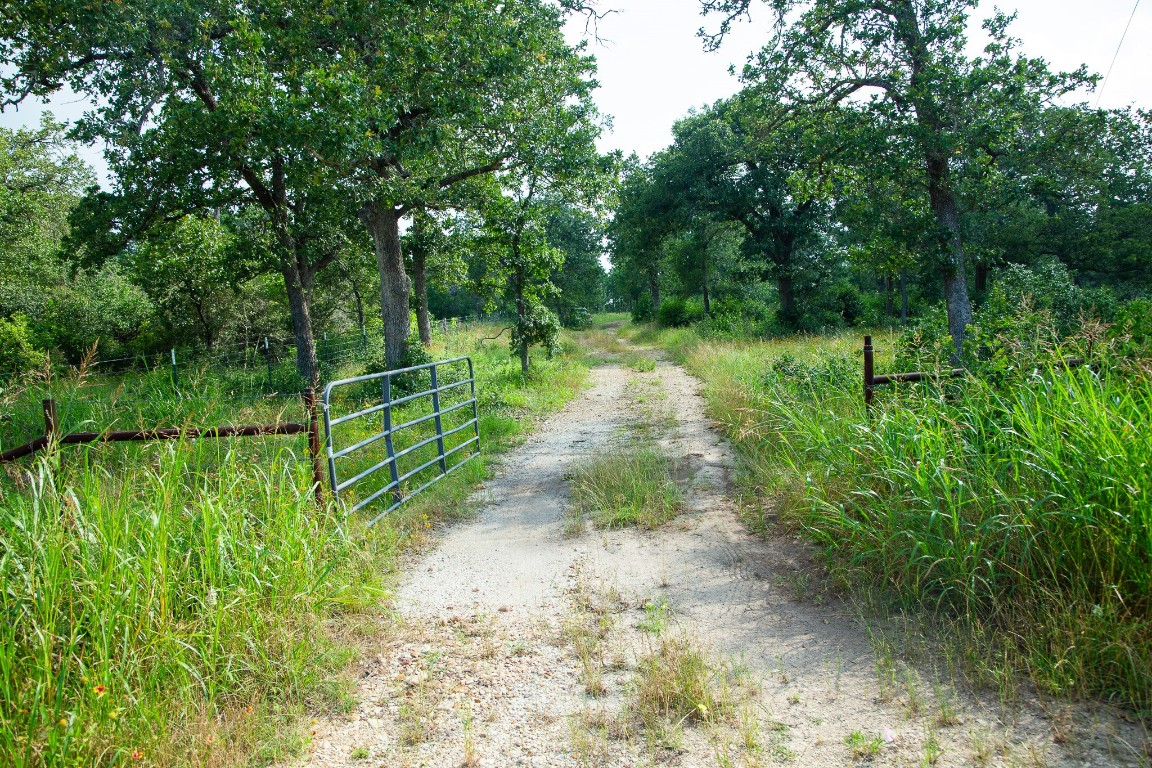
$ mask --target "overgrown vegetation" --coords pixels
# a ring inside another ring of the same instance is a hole
[[[281,759],[303,743],[294,719],[302,713],[346,707],[348,691],[338,674],[354,653],[359,615],[385,610],[399,552],[421,543],[429,529],[468,512],[464,500],[487,470],[477,461],[370,529],[330,504],[317,507],[312,496],[310,467],[301,438],[257,439],[59,448],[32,461],[6,466],[0,482],[1,602],[7,619],[0,633],[0,751],[16,765],[37,766],[119,764],[142,760],[154,765],[229,765]],[[536,415],[560,406],[579,389],[585,369],[567,353],[539,365],[527,379],[500,346],[475,347],[482,330],[450,336],[452,349],[477,355],[486,453],[506,448]],[[161,414],[169,424],[276,418],[280,402],[232,404],[206,374],[178,396],[168,384],[143,382],[133,397],[108,397],[130,385],[75,379],[53,389],[64,403],[103,404],[66,417],[65,430],[93,419],[149,425]],[[35,422],[37,404],[23,399],[15,419]]]
[[[834,574],[845,584],[871,585],[955,629],[948,636],[961,647],[962,671],[1000,688],[1021,672],[1047,692],[1100,695],[1146,712],[1152,703],[1152,604],[1147,575],[1152,567],[1152,447],[1139,436],[1151,430],[1152,376],[1147,347],[1134,347],[1129,323],[1104,329],[1089,322],[1064,333],[1025,301],[990,335],[974,334],[970,354],[973,374],[953,382],[883,389],[870,416],[863,407],[858,336],[808,337],[749,344],[705,340],[692,329],[640,332],[668,348],[705,381],[710,410],[737,446],[745,516],[753,527],[763,530],[778,523],[799,530],[821,547]],[[903,339],[883,335],[878,372],[890,371],[934,347],[912,330]],[[1092,365],[1070,370],[1061,363],[1067,355],[1089,353]],[[935,338],[948,339],[941,317]]]
[[[697,644],[683,637],[664,637],[638,660],[635,683],[634,714],[650,737],[658,742],[666,739],[668,731],[687,723],[706,722],[722,722],[735,716],[736,709],[736,695],[733,691],[738,681],[730,665],[716,662],[708,657]]]

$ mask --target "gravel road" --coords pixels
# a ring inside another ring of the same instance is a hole
[[[478,517],[445,531],[436,545],[411,563],[395,599],[395,621],[358,663],[357,706],[349,713],[318,719],[311,744],[295,766],[701,766],[791,764],[799,766],[888,765],[1087,766],[1148,765],[1146,737],[1103,710],[1018,700],[1009,706],[952,684],[945,665],[926,652],[909,658],[859,618],[859,612],[824,589],[809,548],[786,535],[760,540],[742,528],[728,495],[733,453],[707,420],[699,383],[678,366],[660,359],[655,370],[641,373],[611,362],[592,369],[589,388],[508,455],[499,474],[476,498]],[[667,606],[669,631],[738,666],[749,681],[744,723],[729,729],[683,725],[673,743],[653,744],[626,715],[638,658],[653,648],[651,633],[638,629],[647,605]],[[676,460],[677,478],[686,494],[686,513],[654,532],[623,530],[566,533],[567,478],[578,462],[624,450],[640,431],[653,436]],[[585,692],[581,664],[564,629],[576,611],[574,594],[610,596],[615,606],[606,622],[601,661],[605,690],[596,698]]]

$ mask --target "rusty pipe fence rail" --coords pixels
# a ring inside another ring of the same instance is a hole
[[[45,435],[0,453],[0,463],[10,462],[36,453],[53,445],[75,445],[92,443],[129,442],[147,442],[164,440],[219,439],[245,437],[307,435],[317,502],[321,504],[324,483],[320,451],[319,423],[313,388],[307,388],[304,397],[304,404],[308,417],[308,422],[283,422],[271,424],[202,427],[154,428],[131,430],[113,430],[60,433],[55,399],[43,400]]]
[[[954,368],[937,373],[925,372],[907,372],[884,374],[875,374],[875,351],[871,336],[865,336],[863,349],[864,359],[863,373],[864,385],[864,401],[867,408],[872,407],[877,386],[935,380],[943,378],[960,378],[968,374],[968,370],[964,368]],[[1082,358],[1068,358],[1063,361],[1065,368],[1073,368],[1085,365],[1086,361]]]
[[[333,498],[341,502],[341,494],[384,469],[388,472],[388,482],[355,501],[348,509],[349,513],[357,512],[389,493],[391,504],[367,524],[373,525],[412,498],[477,456],[480,451],[479,417],[473,363],[470,357],[460,357],[407,368],[333,381],[325,387],[321,404],[325,427],[325,449]],[[378,403],[354,412],[338,416],[333,416],[333,393],[339,389],[379,381],[381,395]],[[379,414],[380,429],[344,447],[337,447],[333,432],[336,426],[358,422],[364,423]],[[382,441],[384,448],[384,457],[367,468],[341,479],[337,461],[349,459]],[[426,390],[395,398],[392,393],[394,379],[403,376],[411,378],[427,370],[431,384]],[[397,450],[395,437],[401,432],[413,429],[432,421],[435,433]],[[417,403],[430,400],[431,412],[416,416],[398,425],[393,423],[395,410],[401,406]],[[437,455],[401,472],[400,460],[410,456],[414,461],[420,449],[435,444]],[[471,418],[452,428],[445,429],[443,417],[471,406]],[[438,470],[437,474],[410,492],[403,491],[403,484],[434,467]],[[467,366],[467,377],[441,384],[441,370],[455,366],[461,368]],[[441,395],[467,386],[468,398],[442,408]],[[447,449],[445,440],[470,429],[473,436]],[[460,459],[459,453],[470,446],[476,448]],[[454,463],[448,462],[453,455],[459,459]]]

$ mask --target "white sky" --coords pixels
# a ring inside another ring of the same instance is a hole
[[[738,80],[728,74],[729,65],[741,66],[748,55],[769,39],[771,20],[766,9],[753,10],[752,21],[738,24],[719,52],[705,53],[696,32],[702,26],[715,30],[718,19],[701,17],[699,0],[602,0],[602,6],[621,10],[600,22],[599,32],[604,44],[591,43],[590,50],[598,59],[601,88],[596,99],[602,111],[614,117],[614,130],[601,141],[601,148],[634,151],[643,157],[670,144],[672,124],[692,107],[704,106],[739,90]],[[1133,8],[1135,0],[1014,0],[1002,0],[998,5],[1008,12],[1015,7],[1019,16],[1009,32],[1022,40],[1025,53],[1046,59],[1055,70],[1072,70],[1083,64],[1102,75],[1107,70]],[[1152,1],[1139,7],[1099,104],[1107,109],[1128,105],[1152,108]],[[978,22],[991,12],[995,4],[984,0],[973,19],[973,55],[983,46]],[[583,37],[583,23],[572,23],[568,31],[571,41]]]
[[[706,54],[696,33],[702,24],[713,29],[717,20],[700,17],[698,0],[601,0],[601,7],[620,10],[600,22],[599,33],[604,43],[590,43],[599,65],[597,102],[604,113],[614,116],[614,129],[600,141],[602,150],[618,149],[644,157],[671,142],[671,125],[691,108],[706,105],[737,91],[740,83],[727,72],[731,64],[741,65],[747,55],[768,39],[770,20],[766,11],[754,12],[753,21],[738,24],[720,51]],[[1107,70],[1133,8],[1134,0],[1015,0],[1018,19],[1009,31],[1021,40],[1028,55],[1046,58],[1055,69],[1073,69],[1083,63],[1102,75]],[[1102,107],[1152,106],[1152,1],[1138,9],[1100,103]],[[18,112],[10,109],[0,115],[0,126],[13,127],[38,124],[43,104],[24,104]],[[58,95],[48,106],[60,120],[76,119],[86,107],[74,94]],[[103,177],[104,166],[98,147],[85,149],[83,155]],[[569,37],[574,42],[584,37],[583,22],[570,24]],[[986,1],[980,9],[985,15],[994,6]],[[1005,0],[1001,7],[1011,9],[1013,0]]]

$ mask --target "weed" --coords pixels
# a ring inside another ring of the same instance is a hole
[[[597,710],[585,710],[568,718],[568,725],[573,755],[579,768],[599,768],[610,764],[613,752],[610,742],[612,731],[612,718],[598,708]]]
[[[936,724],[943,727],[959,724],[960,720],[955,693],[946,687],[938,684],[934,684],[935,701],[937,705]]]
[[[845,743],[849,748],[850,753],[853,759],[860,760],[869,760],[879,754],[883,746],[883,739],[879,736],[871,737],[865,736],[862,731],[854,731],[845,739]]]
[[[921,691],[921,682],[917,673],[911,668],[904,669],[905,706],[910,716],[917,716],[922,713],[925,704],[923,695]]]
[[[356,747],[350,754],[350,758],[353,760],[367,760],[370,756],[370,750],[366,747]]]
[[[431,730],[434,714],[434,703],[425,682],[420,682],[414,689],[407,692],[397,711],[399,722],[399,739],[402,744],[413,746],[423,743],[431,737]]]
[[[940,758],[943,751],[936,735],[933,733],[928,736],[923,745],[923,756],[921,762],[921,766],[929,766],[936,765]]]
[[[671,612],[671,606],[666,598],[660,598],[656,600],[648,600],[643,606],[645,616],[637,625],[637,627],[658,637],[663,633],[667,626],[667,622]]]
[[[570,515],[578,522],[590,517],[597,528],[610,528],[636,526],[653,530],[673,518],[682,509],[682,496],[672,477],[672,461],[666,452],[654,446],[633,446],[611,455],[596,457],[577,467],[573,472],[572,485],[573,507]]]
[[[629,368],[638,372],[650,372],[655,370],[657,366],[656,361],[652,358],[644,354],[637,353],[628,356],[625,364]]]
[[[735,713],[734,683],[730,665],[711,661],[698,646],[685,638],[660,638],[659,647],[638,660],[635,684],[635,712],[646,729],[655,732],[662,732],[687,722],[710,721],[724,721]]]
[[[462,715],[463,755],[462,768],[476,768],[479,764],[479,759],[476,753],[475,742],[473,734],[473,719],[470,707],[466,707]]]
[[[606,666],[604,643],[614,624],[614,615],[623,609],[624,604],[615,588],[596,590],[578,576],[577,587],[572,593],[574,610],[563,619],[562,626],[563,635],[572,648],[580,664],[580,680],[586,693],[594,697],[599,697],[608,693],[603,677],[603,671]]]

